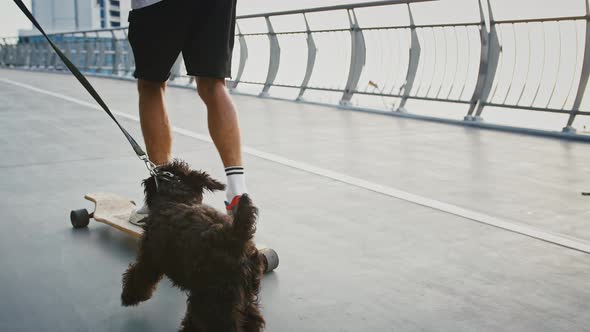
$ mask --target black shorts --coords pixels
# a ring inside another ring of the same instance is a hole
[[[132,10],[129,14],[129,23],[128,38],[134,55],[136,69],[134,75],[137,78],[151,81],[162,82],[168,79],[170,71],[178,56],[182,52],[188,75],[202,77],[223,78],[231,76],[231,62],[234,43],[236,0],[164,0],[155,4],[140,9]]]

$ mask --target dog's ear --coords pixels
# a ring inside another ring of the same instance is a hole
[[[188,182],[190,186],[196,189],[204,191],[205,189],[211,191],[211,192],[219,190],[225,190],[225,185],[209,176],[206,172],[198,171],[191,171],[188,176]]]
[[[254,234],[256,230],[256,221],[258,213],[258,209],[253,205],[251,200],[247,194],[245,194],[240,197],[234,216],[233,226],[234,232],[237,237],[245,242],[253,238]]]

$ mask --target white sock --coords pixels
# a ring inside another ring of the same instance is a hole
[[[227,167],[225,169],[227,180],[226,197],[228,202],[231,203],[232,199],[236,196],[241,195],[248,192],[247,191],[245,183],[245,179],[244,170],[242,166],[233,166]]]

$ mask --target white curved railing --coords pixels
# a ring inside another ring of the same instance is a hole
[[[590,0],[584,0],[586,11],[578,16],[500,20],[495,18],[491,0],[480,0],[474,4],[478,17],[472,21],[428,24],[416,24],[415,6],[427,6],[428,0],[392,0],[338,6],[238,16],[233,65],[234,77],[228,84],[233,91],[251,93],[264,97],[280,97],[300,101],[327,102],[345,107],[363,108],[380,103],[380,110],[406,115],[414,109],[408,104],[414,101],[451,103],[465,106],[464,123],[481,123],[485,109],[496,108],[558,114],[563,117],[563,131],[575,136],[574,123],[579,116],[588,119],[590,110],[582,108],[590,71]],[[89,73],[130,77],[135,69],[125,28],[51,34],[51,36],[78,67]],[[0,39],[0,66],[58,70],[65,69],[40,36]],[[185,85],[192,84],[192,78],[181,75],[182,61],[177,61],[171,77],[175,84]],[[387,24],[394,21],[402,24]]]

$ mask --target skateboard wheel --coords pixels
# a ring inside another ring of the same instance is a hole
[[[279,259],[278,255],[275,250],[274,250],[270,248],[264,248],[259,250],[259,252],[262,256],[265,264],[265,271],[263,272],[267,273],[272,271],[276,269],[279,265]]]
[[[85,209],[80,209],[78,210],[72,210],[70,214],[71,223],[74,228],[83,228],[88,226],[90,220],[90,216],[87,210]]]

